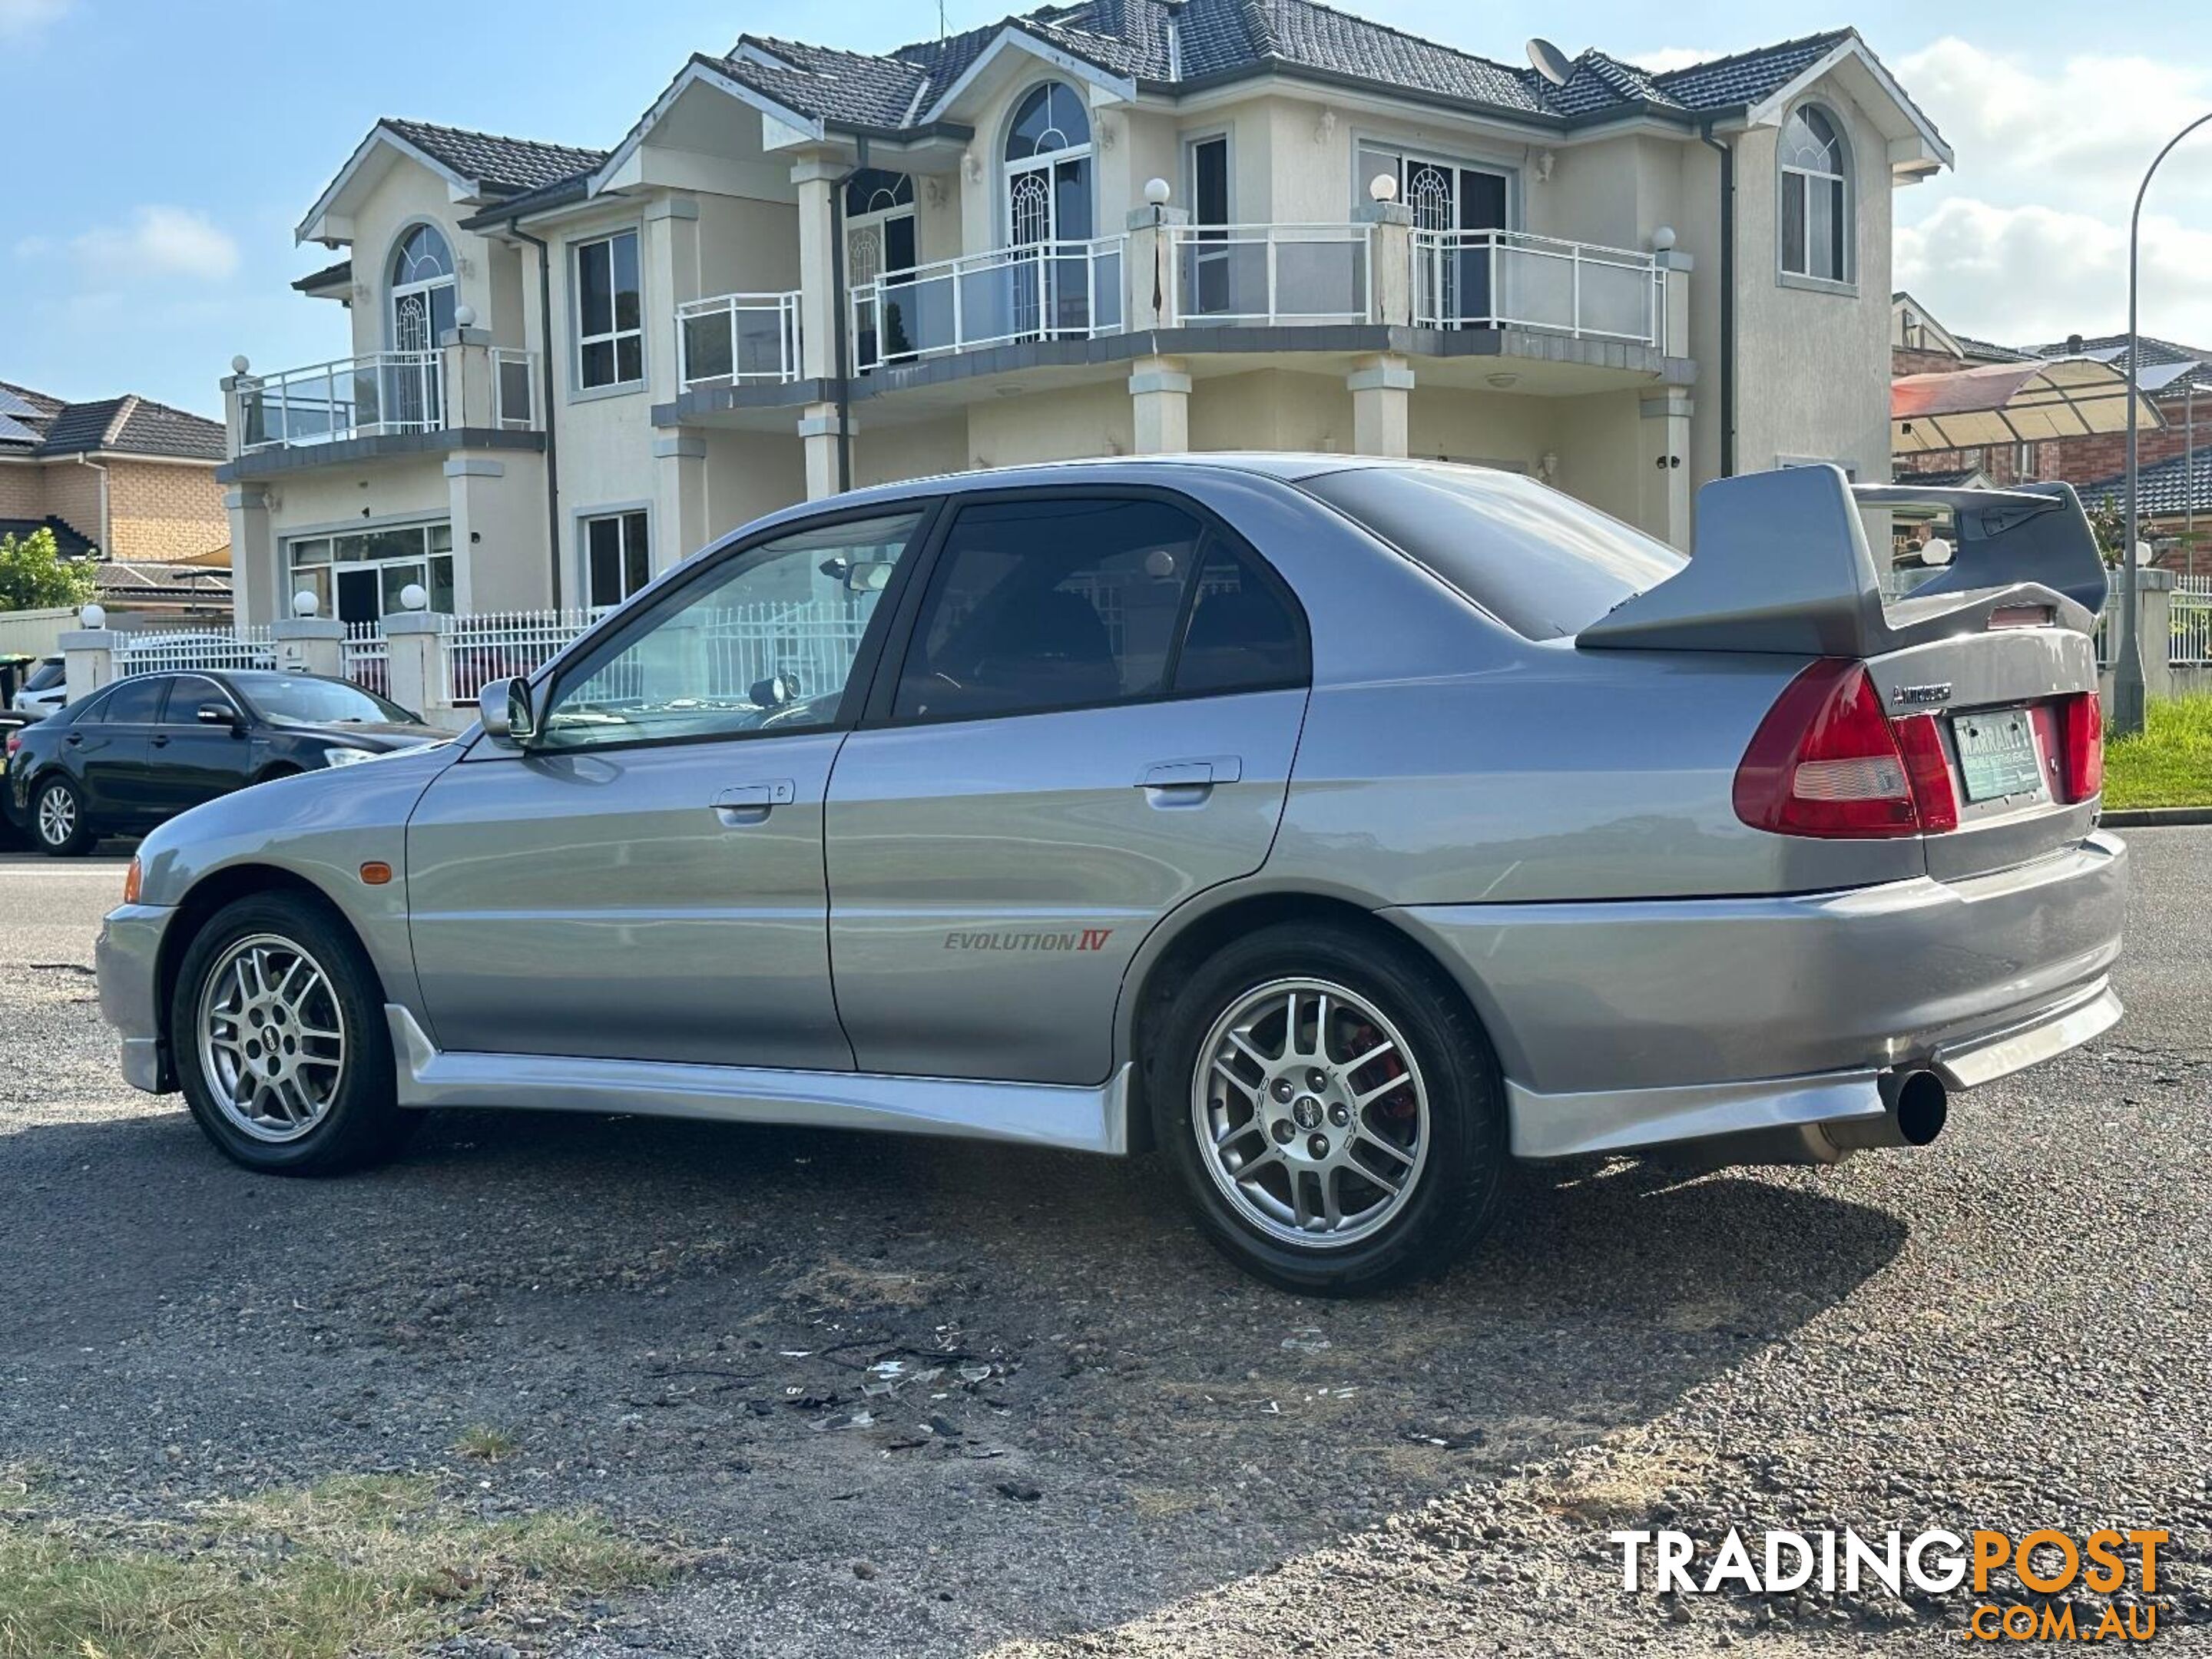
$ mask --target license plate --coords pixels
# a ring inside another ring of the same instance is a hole
[[[2041,796],[2045,786],[2028,713],[2024,708],[1954,716],[1951,724],[1967,800],[1978,802],[2021,795]]]

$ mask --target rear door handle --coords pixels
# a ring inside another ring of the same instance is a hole
[[[1148,791],[1165,792],[1170,797],[1203,798],[1215,784],[1237,781],[1241,777],[1241,763],[1237,757],[1214,757],[1153,763],[1142,769],[1136,785]]]
[[[150,739],[152,747],[163,748],[167,746],[171,739],[165,735],[156,735]]]
[[[795,799],[795,781],[786,778],[726,787],[717,793],[710,805],[726,824],[755,823],[765,818],[774,806],[792,804]]]

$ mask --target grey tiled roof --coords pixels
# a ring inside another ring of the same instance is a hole
[[[31,413],[0,416],[0,452],[38,459],[98,452],[135,453],[182,459],[220,460],[224,458],[224,429],[219,422],[134,395],[74,404],[0,382],[0,390],[15,395],[9,407],[25,406]]]
[[[2192,504],[2198,514],[2212,513],[2212,443],[2195,453],[2193,471],[2185,465],[2193,458],[2180,453],[2138,469],[2138,512],[2144,516],[2158,517],[2182,514]],[[2085,507],[2125,507],[2125,478],[2124,474],[2077,489]]]
[[[63,558],[81,558],[97,552],[96,544],[57,516],[50,515],[43,519],[0,518],[0,539],[13,536],[21,540],[42,529],[51,530],[54,535],[58,553]]]
[[[350,282],[352,268],[351,262],[349,258],[340,260],[295,280],[290,285],[294,289],[304,292],[325,289]]]
[[[1177,24],[1178,62],[1170,62],[1168,8],[1161,0],[1079,0],[1040,9],[938,40],[915,43],[880,56],[830,49],[769,36],[747,35],[724,58],[700,60],[798,112],[839,125],[897,128],[913,125],[1004,31],[1016,30],[1114,75],[1169,88],[1243,74],[1301,71],[1571,125],[1648,107],[1692,114],[1732,107],[1765,98],[1853,34],[1833,31],[1656,75],[1595,50],[1582,53],[1567,83],[1555,87],[1529,67],[1498,63],[1308,0],[1185,0],[1171,12]]]
[[[475,182],[489,193],[513,194],[536,189],[595,167],[606,158],[604,151],[483,133],[420,121],[386,117],[379,123],[461,176]]]

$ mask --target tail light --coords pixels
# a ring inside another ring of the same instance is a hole
[[[5,752],[11,760],[19,750],[22,740],[21,728],[8,732],[5,740]]]
[[[2058,710],[2063,799],[2070,804],[2089,799],[2101,792],[2103,779],[2103,737],[2101,708],[2097,692],[2075,693],[2062,700]]]
[[[1735,774],[1733,793],[1736,815],[1748,825],[1778,833],[1828,838],[1897,837],[1950,830],[1958,825],[1958,805],[1936,718],[1923,713],[1890,720],[1861,663],[1825,658],[1805,669],[1789,684],[1762,721]]]

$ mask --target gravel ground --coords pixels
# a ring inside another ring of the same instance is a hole
[[[1195,1239],[1150,1164],[853,1135],[483,1113],[440,1117],[391,1170],[319,1185],[251,1177],[217,1158],[179,1107],[121,1085],[88,975],[96,920],[119,889],[120,863],[0,862],[0,1463],[35,1462],[86,1513],[161,1516],[191,1499],[349,1471],[441,1469],[492,1513],[581,1502],[696,1553],[698,1566],[665,1594],[589,1608],[527,1640],[563,1655],[1617,1653],[1747,1646],[1771,1656],[1926,1650],[1958,1643],[1970,1600],[1699,1597],[1681,1605],[1621,1593],[1604,1533],[1613,1526],[1904,1528],[2166,1526],[2160,1644],[2189,1651],[2212,1623],[2212,1340],[2207,1330],[2212,938],[2201,897],[2212,828],[2133,831],[2140,884],[2122,985],[2131,1018],[2105,1042],[1961,1102],[1938,1146],[1817,1171],[1737,1171],[1682,1180],[1626,1164],[1524,1179],[1500,1234],[1442,1283],[1391,1301],[1304,1303],[1243,1280]],[[457,1457],[454,1440],[479,1424],[512,1431],[520,1451],[489,1468]]]

